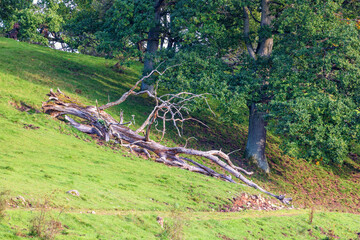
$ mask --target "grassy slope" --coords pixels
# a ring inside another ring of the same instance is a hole
[[[217,210],[223,205],[229,203],[229,199],[243,191],[255,192],[249,188],[224,182],[136,157],[122,150],[116,151],[104,146],[100,146],[87,136],[41,113],[30,114],[16,110],[15,105],[21,106],[21,101],[39,110],[49,89],[58,87],[70,95],[78,97],[82,103],[93,104],[96,98],[101,103],[106,102],[109,96],[112,101],[132,85],[138,76],[140,66],[134,65],[122,74],[116,73],[109,68],[115,63],[110,60],[60,52],[42,47],[0,38],[0,131],[0,186],[5,190],[10,190],[8,199],[21,195],[27,201],[24,207],[13,202],[13,206],[19,205],[19,209],[11,208],[7,210],[7,215],[0,225],[0,238],[17,238],[15,234],[26,236],[29,232],[30,219],[38,215],[38,206],[45,198],[50,199],[51,212],[47,213],[56,215],[60,208],[65,210],[58,218],[63,224],[68,226],[58,238],[73,239],[113,239],[139,239],[166,238],[178,225],[185,238],[197,239],[253,237],[279,238],[294,235],[306,239],[311,235],[306,231],[310,228],[314,236],[326,236],[331,228],[338,235],[348,234],[347,238],[355,236],[356,229],[349,222],[360,223],[360,217],[348,214],[320,213],[315,215],[313,226],[307,223],[308,213],[303,211],[283,212],[261,215],[252,212],[227,214],[207,211]],[[290,192],[296,196],[296,188],[286,178],[302,175],[283,171],[287,169],[293,170],[299,167],[290,159],[280,164],[276,143],[270,143],[271,149],[269,157],[272,161],[273,168],[284,175],[259,176],[259,180],[268,187]],[[116,115],[120,108],[124,110],[126,120],[130,118],[129,113],[135,114],[138,123],[143,120],[149,108],[141,98],[134,98],[111,112]],[[198,146],[205,148],[204,137],[215,146],[225,135],[233,142],[238,142],[233,130],[227,128],[216,137],[214,129],[198,131],[200,140]],[[173,227],[162,229],[155,220],[158,215],[175,222]],[[81,193],[81,197],[74,197],[64,193],[71,189],[76,189]],[[345,197],[352,182],[338,178],[344,185]],[[86,213],[92,210],[96,211],[95,215]],[[336,219],[341,219],[334,228]],[[198,126],[190,126],[194,130]],[[30,126],[40,127],[35,129]],[[240,126],[238,132],[242,131]]]

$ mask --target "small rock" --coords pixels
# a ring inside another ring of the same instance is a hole
[[[94,211],[89,211],[86,213],[92,214],[96,214],[96,212]]]
[[[75,196],[79,197],[80,195],[80,193],[76,190],[70,190],[65,193],[67,193],[72,195]]]

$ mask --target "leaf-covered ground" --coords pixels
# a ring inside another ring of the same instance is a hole
[[[268,239],[294,238],[301,239],[333,237],[356,238],[360,223],[360,215],[320,212],[327,209],[355,212],[359,210],[359,171],[356,151],[344,170],[326,169],[299,159],[293,159],[281,154],[279,147],[280,139],[270,136],[267,152],[273,172],[269,177],[257,171],[251,179],[277,193],[286,193],[294,198],[295,208],[304,206],[316,208],[310,225],[310,210],[285,210],[262,213],[248,210],[234,213],[219,212],[231,204],[231,199],[245,192],[253,194],[257,192],[245,186],[232,184],[183,170],[169,167],[131,154],[125,149],[118,150],[106,144],[100,144],[92,138],[41,112],[41,106],[50,88],[58,88],[86,104],[94,104],[96,99],[101,104],[117,98],[138,79],[141,66],[137,64],[128,67],[123,74],[111,69],[116,62],[111,60],[61,52],[47,48],[0,38],[0,192],[7,191],[0,197],[0,202],[6,202],[6,210],[0,210],[5,215],[0,223],[0,237],[6,239],[39,236],[34,229],[34,219],[44,216],[43,225],[52,230],[57,239],[152,239],[156,238],[215,239],[263,238]],[[199,140],[189,142],[189,146],[203,149],[220,148],[227,152],[244,147],[246,131],[244,126],[219,124],[217,119],[201,117],[210,127],[210,130],[190,122],[185,128],[185,137],[179,139],[169,135],[164,144],[184,144],[189,135],[194,136]],[[134,113],[137,126],[143,121],[150,109],[150,104],[141,97],[135,97],[124,104],[111,110],[113,115],[118,115],[120,108],[124,110],[126,120],[130,120]],[[240,164],[248,168],[253,167],[241,159],[241,151],[233,154]],[[79,197],[66,194],[73,189],[80,191]],[[163,229],[157,222],[158,215],[164,219]]]

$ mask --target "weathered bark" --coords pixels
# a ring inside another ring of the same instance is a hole
[[[212,169],[189,158],[189,156],[196,156],[206,158],[219,166],[224,170],[248,185],[264,193],[276,198],[282,202],[287,204],[293,199],[287,198],[283,195],[276,195],[265,190],[253,182],[243,176],[240,171],[250,174],[243,169],[236,166],[232,163],[228,155],[219,150],[207,151],[202,151],[180,147],[167,147],[156,142],[146,137],[139,135],[138,131],[134,131],[117,121],[103,110],[109,107],[114,106],[125,100],[130,94],[138,94],[132,90],[125,93],[118,101],[98,107],[92,106],[84,106],[80,103],[66,96],[59,90],[55,93],[51,89],[49,95],[49,100],[42,105],[44,112],[49,114],[54,117],[65,116],[71,125],[75,127],[79,130],[87,133],[96,134],[103,139],[107,141],[111,139],[133,150],[146,152],[149,157],[149,151],[157,156],[156,161],[172,166],[178,167],[203,174],[219,178],[229,182],[236,183],[231,176],[216,172]],[[159,97],[152,96],[148,91],[142,91],[157,99],[155,100],[160,104],[155,107],[157,112],[163,109],[170,111],[169,106],[172,106],[179,111],[179,105],[197,96],[192,94],[188,99],[180,94],[170,95],[165,95],[169,100],[163,100]],[[66,115],[73,115],[86,121],[83,123],[77,122]],[[181,99],[181,101],[176,103],[171,103],[171,99]],[[176,120],[173,115],[170,120]],[[135,84],[138,85],[144,78]],[[148,125],[152,124],[147,119]],[[162,119],[166,120],[165,115]]]
[[[254,103],[249,106],[249,120],[248,137],[245,154],[247,158],[252,160],[262,169],[269,174],[270,169],[265,155],[266,139],[266,131],[265,127],[266,123],[264,119],[264,112],[259,112]]]
[[[161,18],[161,5],[163,1],[164,0],[156,0],[154,3],[154,25],[150,30],[148,34],[147,49],[144,61],[144,65],[143,74],[144,76],[151,72],[151,71],[155,69],[155,63],[154,56],[156,53],[159,47],[160,34],[161,24],[160,22]],[[154,90],[154,81],[153,77],[151,77],[142,82],[141,87],[142,91],[146,90],[153,94]]]
[[[268,163],[265,156],[266,136],[266,131],[265,127],[266,123],[264,119],[264,113],[258,112],[256,107],[255,102],[250,102],[249,112],[249,116],[248,139],[246,149],[246,157],[255,161],[261,169],[268,173],[270,171]],[[271,56],[273,45],[273,39],[271,33],[266,34],[264,33],[260,34],[258,44],[255,52],[249,38],[249,9],[246,7],[243,8],[244,14],[244,33],[245,43],[248,50],[249,54],[255,61],[259,58],[267,58]],[[271,14],[270,9],[270,0],[261,0],[261,17],[260,26],[263,32],[269,31],[271,27],[271,23],[274,18]]]

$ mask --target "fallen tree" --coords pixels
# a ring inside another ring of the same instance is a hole
[[[187,106],[189,102],[195,99],[203,99],[206,103],[206,94],[195,94],[186,92],[182,92],[177,94],[168,94],[158,97],[155,90],[154,94],[148,91],[135,91],[139,84],[155,72],[160,75],[164,74],[156,69],[142,78],[127,92],[122,95],[117,101],[108,103],[101,106],[86,106],[75,100],[67,96],[58,89],[56,93],[51,89],[49,95],[49,100],[43,103],[42,107],[45,113],[57,118],[63,116],[72,126],[85,133],[91,134],[95,134],[106,141],[113,140],[117,143],[128,148],[132,151],[141,152],[151,158],[151,153],[156,154],[156,161],[167,165],[179,167],[187,170],[222,179],[229,182],[236,183],[231,176],[239,179],[247,185],[256,189],[277,199],[286,204],[290,204],[291,198],[285,198],[285,195],[277,195],[267,191],[245,177],[240,172],[250,175],[253,173],[234,165],[229,156],[220,150],[203,151],[182,147],[167,147],[150,139],[150,131],[152,126],[157,119],[162,120],[162,133],[164,137],[167,122],[172,122],[180,136],[180,132],[177,123],[192,119],[204,124],[202,122],[192,118],[186,118],[188,111]],[[150,114],[141,126],[135,131],[126,126],[131,122],[123,123],[123,118],[120,113],[120,121],[115,120],[112,116],[103,110],[120,104],[126,100],[130,95],[146,94],[155,100],[156,105]],[[206,158],[219,166],[231,175],[226,175],[218,172],[192,159],[191,156],[196,156]],[[74,120],[70,115],[80,118],[81,122]],[[143,136],[139,134],[144,132]]]

